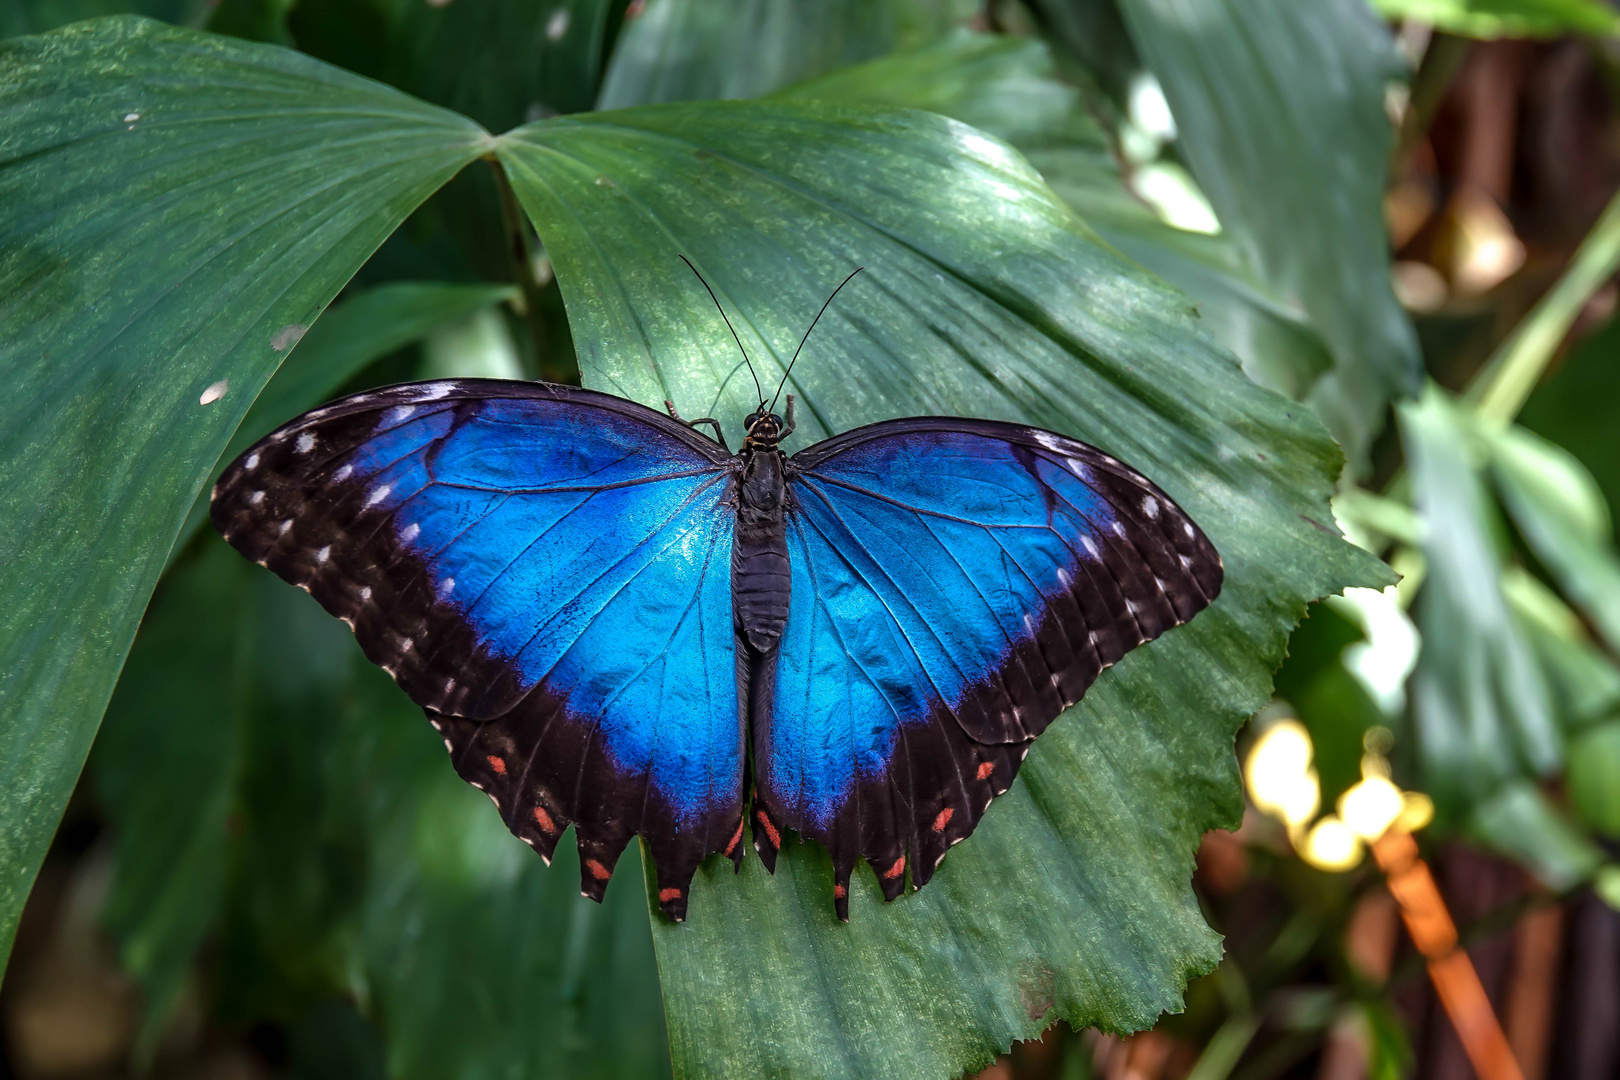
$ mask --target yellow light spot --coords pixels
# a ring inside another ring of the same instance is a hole
[[[1335,815],[1328,815],[1312,827],[1305,840],[1301,854],[1307,862],[1320,869],[1331,871],[1344,871],[1352,868],[1361,861],[1363,854],[1363,844],[1361,838],[1348,826]]]
[[[1310,768],[1313,750],[1309,734],[1297,720],[1286,719],[1272,725],[1259,738],[1250,751],[1245,768],[1245,775],[1250,798],[1258,809],[1281,820],[1291,828],[1301,827],[1313,817],[1320,803],[1320,790],[1316,772]]]
[[[1345,825],[1361,839],[1370,842],[1377,840],[1399,819],[1405,808],[1405,801],[1401,791],[1388,778],[1369,772],[1364,779],[1345,792],[1338,802],[1338,812]]]
[[[1432,799],[1426,794],[1419,792],[1404,792],[1403,797],[1403,808],[1400,815],[1396,820],[1395,825],[1400,831],[1408,833],[1416,832],[1431,823],[1434,817],[1435,809]]]

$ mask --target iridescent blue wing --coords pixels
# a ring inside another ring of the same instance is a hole
[[[510,829],[549,859],[564,827],[575,825],[585,894],[598,900],[630,835],[643,835],[656,862],[663,910],[680,919],[694,868],[712,851],[739,858],[745,742],[735,687],[729,572],[733,512],[723,504],[731,478],[728,453],[690,428],[632,402],[580,389],[490,379],[409,384],[347,398],[285,425],[249,450],[226,471],[213,494],[213,523],[234,547],[302,588],[351,626],[366,656],[389,672],[441,731],[459,774],[491,796]]]
[[[888,899],[902,891],[908,867],[915,885],[925,884],[948,848],[971,834],[994,796],[1006,791],[1031,743],[1065,707],[1079,700],[1102,669],[1206,607],[1219,593],[1223,572],[1218,554],[1196,525],[1152,483],[1121,462],[1085,444],[1045,431],[987,421],[917,417],[867,426],[811,447],[791,458],[788,538],[792,571],[792,602],[773,687],[754,696],[755,842],[769,865],[784,825],[826,845],[832,856],[838,914],[847,918],[848,879],[858,856],[870,862]]]

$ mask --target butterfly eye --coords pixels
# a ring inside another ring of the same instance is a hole
[[[745,432],[751,430],[761,417],[763,413],[756,411],[751,413],[745,418],[744,425]]]

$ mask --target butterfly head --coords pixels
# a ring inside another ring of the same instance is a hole
[[[745,433],[744,449],[769,451],[776,449],[778,444],[788,433],[781,416],[767,410],[765,403],[761,402],[759,409],[745,417]]]

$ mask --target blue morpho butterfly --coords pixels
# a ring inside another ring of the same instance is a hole
[[[864,856],[888,900],[928,881],[950,846],[970,836],[994,797],[1007,790],[1033,740],[1113,662],[1208,606],[1222,587],[1222,561],[1200,529],[1149,480],[1105,452],[1053,432],[986,420],[919,416],[868,424],[787,456],[779,446],[794,430],[794,397],[780,416],[762,395],[734,455],[711,418],[691,422],[595,391],[542,383],[459,378],[406,384],[351,396],[295,418],[230,465],[212,494],[213,524],[243,554],[303,588],[352,627],[365,654],[392,675],[441,733],[459,775],[491,796],[509,828],[549,861],[564,827],[575,826],[584,895],[598,900],[632,834],[642,835],[654,859],[661,910],[681,921],[695,869],[712,852],[742,863],[744,825],[769,870],[789,829],[829,849],[837,916],[847,920],[849,876]]]

